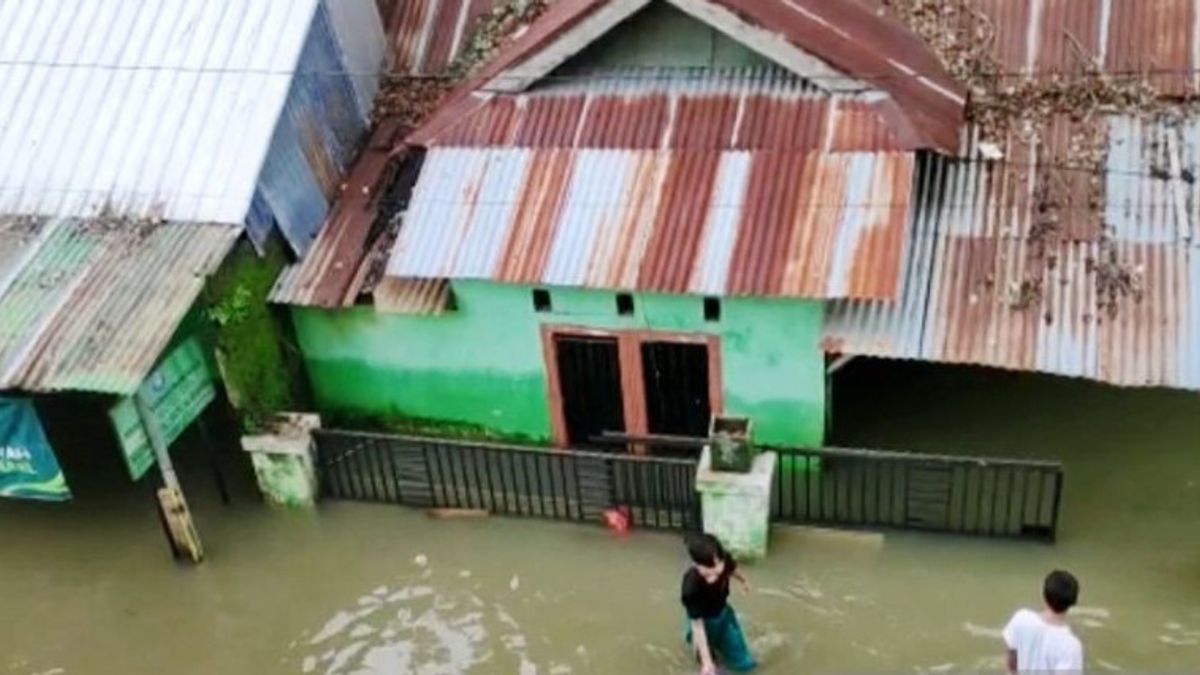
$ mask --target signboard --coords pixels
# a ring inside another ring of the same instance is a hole
[[[176,440],[215,398],[216,393],[208,363],[198,339],[190,338],[174,349],[147,378],[138,391],[161,428],[164,439],[168,445]],[[155,462],[154,450],[150,443],[133,397],[126,397],[113,407],[109,414],[117,433],[131,477],[136,481],[141,478]]]
[[[0,397],[0,497],[31,499],[47,501],[66,501],[70,499],[70,492],[52,449],[46,437],[31,400]]]

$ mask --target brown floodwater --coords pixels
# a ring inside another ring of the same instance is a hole
[[[274,512],[253,501],[245,474],[231,475],[234,504],[221,506],[204,462],[186,455],[179,459],[210,559],[197,569],[169,562],[146,486],[132,486],[100,459],[89,480],[76,480],[77,501],[69,506],[0,502],[0,674],[105,673],[545,673],[694,673],[681,644],[682,619],[676,593],[684,561],[677,535],[642,532],[619,538],[599,528],[505,519],[439,522],[400,507],[331,503],[312,514]],[[1067,463],[1067,490],[1058,545],[889,532],[881,536],[780,528],[774,533],[770,558],[748,570],[755,592],[733,598],[766,673],[864,671],[948,672],[1002,667],[998,630],[1015,607],[1037,603],[1040,577],[1052,567],[1068,567],[1080,577],[1084,592],[1074,618],[1091,670],[1198,670],[1200,660],[1200,396],[1159,392],[1120,391],[1053,379],[882,364],[853,364],[837,378],[835,441],[844,445],[1061,459]]]

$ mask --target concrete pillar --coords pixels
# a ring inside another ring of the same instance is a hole
[[[756,456],[748,474],[712,471],[710,448],[703,449],[697,472],[696,489],[700,493],[704,531],[718,537],[732,555],[739,560],[751,560],[763,558],[767,555],[769,533],[771,500],[777,461],[776,453],[764,452]]]
[[[307,508],[315,506],[318,494],[318,483],[313,460],[314,449],[313,430],[320,428],[320,416],[308,414],[284,413],[278,416],[270,431],[262,434],[242,437],[241,442],[243,449],[250,453],[260,491],[269,503],[279,506],[298,508]]]

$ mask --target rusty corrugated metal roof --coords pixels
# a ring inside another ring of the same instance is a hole
[[[394,165],[390,156],[399,128],[393,121],[386,121],[377,125],[363,152],[356,161],[326,222],[304,258],[286,268],[277,280],[268,299],[273,303],[323,307],[339,307],[353,304],[359,295],[361,278],[360,269],[369,246],[372,227],[378,216],[378,207]]]
[[[1088,378],[1120,385],[1200,389],[1200,266],[1193,261],[1200,232],[1200,191],[1196,178],[1200,157],[1200,121],[1149,121],[1117,116],[1098,126],[1107,152],[1098,195],[1084,173],[1063,163],[1058,138],[1079,131],[1068,122],[1052,121],[1041,136],[1050,142],[1029,146],[1015,140],[1008,144],[1005,163],[938,159],[924,175],[915,218],[911,221],[903,295],[898,303],[833,302],[827,315],[826,348],[838,352],[990,366]]]
[[[504,282],[715,295],[750,295],[819,298],[894,298],[897,292],[902,234],[909,206],[913,161],[910,153],[816,153],[762,151],[436,148],[430,151],[388,266],[388,276],[404,279],[478,278]]]
[[[559,147],[642,149],[769,150],[782,152],[903,150],[914,147],[897,136],[887,118],[891,111],[875,94],[826,94],[782,68],[617,68],[580,71],[570,80],[549,82],[525,93],[492,95],[485,104],[426,138],[430,146]]]
[[[992,52],[1005,73],[1077,73],[1091,61],[1108,73],[1146,75],[1157,90],[1168,96],[1197,92],[1197,70],[1200,66],[1200,14],[1194,0],[972,0],[990,22],[995,34]]]
[[[131,394],[147,375],[202,289],[241,232],[240,226],[201,224],[161,224],[97,219],[87,220],[0,216],[0,388],[39,392],[72,390],[119,394]]]
[[[478,19],[495,7],[503,4],[504,0],[403,0],[395,4],[388,22],[388,37],[392,44],[395,72],[410,75],[438,75],[444,73],[465,46]]]
[[[669,0],[675,7],[738,37],[799,73],[819,62],[823,78],[831,65],[840,78],[865,81],[885,95],[892,110],[893,130],[914,146],[953,149],[958,144],[963,123],[965,99],[960,85],[947,75],[929,48],[895,18],[860,0],[831,3],[820,0],[792,0],[774,3],[757,0]],[[445,103],[408,139],[411,144],[424,145],[444,129],[487,103],[495,91],[519,91],[541,78],[596,36],[596,26],[612,26],[646,6],[650,0],[558,0],[448,97]]]

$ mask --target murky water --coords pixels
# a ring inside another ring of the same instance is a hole
[[[0,673],[540,673],[690,673],[680,639],[682,620],[676,597],[683,558],[675,536],[640,533],[621,539],[596,528],[516,520],[438,521],[395,507],[330,504],[315,515],[274,513],[248,500],[239,481],[233,507],[220,506],[205,472],[184,474],[211,557],[200,569],[168,563],[148,496],[116,482],[84,489],[73,507],[0,502]],[[1015,606],[1036,603],[1039,579],[1052,566],[1067,566],[1082,578],[1084,606],[1074,613],[1093,670],[1196,670],[1200,658],[1200,397],[1152,392],[1122,392],[1059,381],[881,366],[851,366],[839,381],[837,441],[865,446],[1064,458],[1069,475],[1061,539],[1057,546],[906,534],[866,535],[780,530],[774,538],[771,558],[749,570],[755,593],[734,597],[766,673],[794,673],[833,670],[940,672],[1001,667],[998,630]]]

